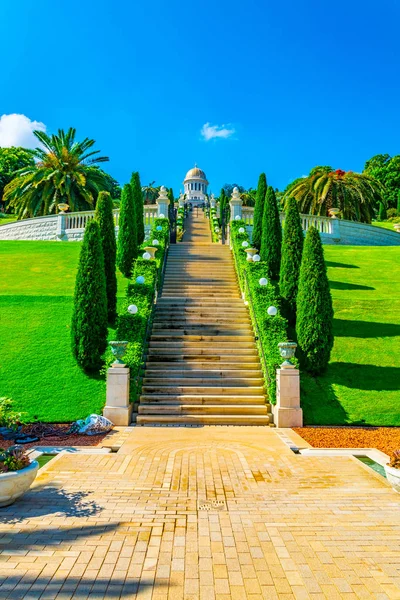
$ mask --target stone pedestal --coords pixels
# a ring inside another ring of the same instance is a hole
[[[58,242],[59,241],[61,241],[65,239],[66,219],[66,214],[64,213],[59,213],[57,216],[57,228],[56,233]]]
[[[165,186],[161,186],[160,190],[159,195],[156,201],[157,205],[157,217],[159,217],[163,214],[163,217],[168,217],[168,213],[169,199],[167,195],[167,190]]]
[[[216,201],[214,195],[215,194],[211,194],[210,201],[210,208],[216,208]]]
[[[300,381],[299,370],[294,368],[282,368],[277,370],[277,404],[271,408],[274,416],[274,424],[279,428],[303,427],[303,414],[300,405]]]
[[[132,409],[132,405],[129,401],[130,375],[130,369],[126,367],[112,367],[108,369],[107,376],[106,405],[103,411],[103,415],[118,426],[127,426],[131,424]]]
[[[242,220],[242,205],[243,203],[239,192],[237,187],[235,187],[232,194],[230,202],[230,216],[231,220],[239,220],[235,218],[238,217]]]
[[[178,204],[179,208],[184,208],[185,202],[185,198],[183,194],[181,193],[179,197]]]

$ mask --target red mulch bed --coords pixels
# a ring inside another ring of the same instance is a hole
[[[98,435],[90,436],[86,435],[76,434],[65,436],[54,435],[43,437],[38,441],[22,445],[27,449],[34,447],[43,446],[98,446],[108,433]],[[15,444],[15,442],[11,440],[5,440],[0,434],[0,448],[5,449]],[[68,429],[68,425],[64,424],[54,424],[48,424],[61,431]],[[29,434],[30,425],[22,428],[22,432]]]
[[[295,432],[308,442],[311,446],[321,448],[377,448],[390,456],[394,450],[400,449],[400,427],[353,427],[349,426],[341,427],[335,427],[314,427],[292,428]]]

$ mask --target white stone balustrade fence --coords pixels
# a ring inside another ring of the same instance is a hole
[[[29,219],[25,219],[12,223],[6,225],[0,226],[0,240],[32,240],[55,241],[78,241],[82,240],[86,224],[94,218],[94,211],[82,211],[80,212],[51,215],[44,217],[40,217]],[[144,220],[145,230],[150,231],[157,216],[157,205],[146,205],[144,208]],[[113,210],[116,234],[118,232],[119,218],[119,209]]]

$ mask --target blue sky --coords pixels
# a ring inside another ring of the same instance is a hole
[[[111,158],[106,169],[123,184],[134,170],[139,170],[143,185],[155,179],[158,184],[172,185],[177,195],[186,171],[196,162],[206,171],[212,189],[217,192],[223,183],[234,181],[246,187],[256,186],[259,173],[265,170],[270,184],[282,188],[293,179],[308,173],[315,164],[330,164],[335,168],[362,170],[365,160],[377,153],[400,154],[400,50],[399,37],[400,5],[396,0],[343,2],[299,1],[204,1],[200,3],[111,0],[55,2],[51,0],[2,0],[0,48],[2,59],[0,79],[0,115],[19,114],[42,123],[50,133],[60,128],[77,127],[79,137],[94,137],[100,150]],[[8,132],[9,120],[0,125],[0,145],[6,145],[5,139],[22,139],[17,120]],[[228,130],[227,136],[205,140],[200,131],[205,124]]]

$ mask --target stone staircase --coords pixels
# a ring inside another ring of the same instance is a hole
[[[185,242],[170,246],[167,261],[163,289],[156,306],[136,424],[178,424],[267,425],[270,421],[269,405],[266,404],[263,377],[248,311],[241,298],[231,254],[229,247],[211,243],[208,221],[200,211],[198,216],[191,216]]]

